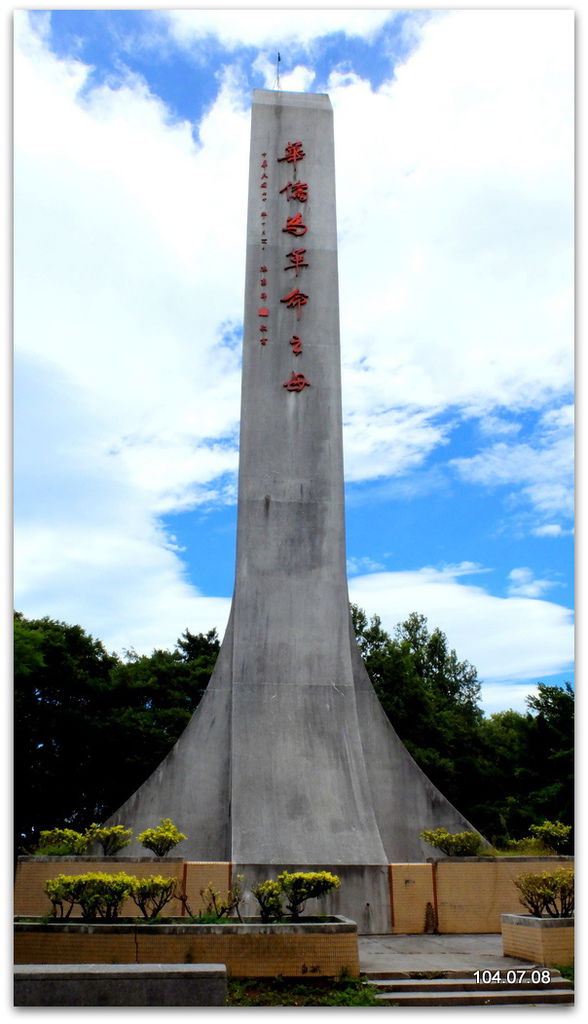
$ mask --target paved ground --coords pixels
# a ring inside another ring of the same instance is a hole
[[[520,966],[529,967],[529,962],[503,956],[502,947],[502,935],[497,934],[394,935],[360,935],[358,939],[361,971],[424,971],[496,969]]]

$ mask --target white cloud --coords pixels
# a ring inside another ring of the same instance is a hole
[[[364,573],[376,572],[385,568],[383,564],[373,559],[369,556],[355,557],[352,556],[347,559],[347,572],[349,576],[355,576]]]
[[[548,537],[558,537],[564,535],[567,531],[564,530],[560,524],[548,523],[537,527],[533,531],[534,535]]]
[[[523,714],[528,712],[527,698],[537,696],[539,692],[537,686],[526,684],[482,684],[481,703],[486,716],[505,710],[513,710]]]
[[[231,172],[231,163],[247,146],[248,120],[222,87],[215,107],[200,125],[202,148],[195,147],[189,124],[168,124],[165,107],[136,79],[116,91],[105,85],[80,98],[87,71],[80,63],[58,61],[35,43],[16,18],[32,56],[15,59],[16,329],[18,352],[53,364],[67,375],[72,394],[85,395],[77,430],[90,429],[100,408],[107,409],[100,443],[116,453],[122,472],[153,495],[152,508],[184,503],[186,491],[198,482],[235,468],[240,385],[238,353],[222,342],[222,326],[239,325],[242,314],[243,266],[233,255],[244,232],[244,188]],[[213,442],[231,440],[232,451]],[[196,303],[193,281],[200,283]]]
[[[15,555],[19,568],[17,610],[24,610],[30,619],[48,614],[69,623],[78,623],[103,642],[107,649],[121,653],[124,649],[133,648],[139,653],[149,653],[156,647],[171,648],[185,627],[196,633],[216,628],[222,637],[228,619],[230,599],[203,596],[184,579],[180,560],[154,524],[138,523],[132,530],[124,520],[118,529],[111,523],[106,530],[98,508],[95,518],[68,523],[26,524],[15,530]]]
[[[479,422],[479,428],[482,434],[494,436],[509,435],[515,435],[521,431],[521,424],[513,421],[502,418],[498,415],[487,414],[480,417]]]
[[[426,615],[431,628],[438,627],[446,633],[450,647],[455,648],[460,659],[469,661],[477,668],[479,677],[486,684],[538,679],[570,669],[573,656],[573,629],[571,612],[562,606],[543,600],[523,596],[497,597],[476,584],[460,582],[460,569],[449,566],[441,569],[426,567],[415,571],[375,573],[353,578],[349,584],[351,600],[366,610],[369,615],[377,614],[381,617],[384,628],[390,632],[414,610]]]
[[[539,518],[550,520],[557,516],[569,520],[573,515],[573,451],[572,434],[573,406],[567,405],[557,409],[549,410],[543,415],[533,443],[499,441],[471,457],[451,460],[450,464],[464,480],[489,487],[508,486],[519,489]]]
[[[207,501],[234,501],[241,357],[228,336],[241,326],[243,285],[242,246],[246,184],[236,179],[231,167],[247,151],[249,123],[231,91],[230,76],[200,127],[200,148],[193,141],[190,125],[170,122],[165,106],[134,76],[117,90],[106,85],[86,91],[88,69],[80,62],[56,59],[30,29],[26,15],[17,13],[15,68],[15,282],[17,505],[15,604],[28,615],[50,614],[85,624],[113,648],[173,643],[179,628],[222,628],[229,601],[204,597],[185,578],[184,565],[159,526],[156,515]]]
[[[283,72],[276,62],[271,60],[264,54],[260,54],[253,63],[252,67],[263,76],[265,89],[276,89],[278,84],[278,70],[280,70],[280,76],[279,85],[281,90],[286,91],[304,92],[311,91],[311,87],[316,77],[316,73],[303,65],[298,65],[289,72]]]
[[[548,590],[557,585],[555,581],[547,579],[540,579],[536,578],[533,570],[528,567],[513,568],[508,575],[509,582],[508,592],[510,596],[520,596],[532,598],[536,598],[540,597]]]
[[[439,444],[445,437],[434,422],[439,411],[455,407],[484,421],[495,410],[509,408],[511,415],[569,393],[573,369],[573,18],[566,12],[495,11],[455,12],[424,22],[420,45],[377,93],[356,75],[332,74],[329,92],[335,109],[344,399],[350,472],[374,476],[382,471],[378,423],[394,413],[396,432],[410,443],[414,428],[413,404],[418,407],[420,435],[430,426]],[[361,413],[367,415],[371,438],[352,459],[362,433]],[[403,471],[405,463],[389,450],[386,472]],[[415,451],[428,451],[418,436]],[[540,494],[528,494],[529,500],[543,500]]]
[[[316,9],[306,10],[302,8],[287,10],[265,8],[237,10],[180,10],[156,12],[156,17],[163,19],[176,42],[190,49],[197,42],[211,35],[230,51],[245,45],[261,48],[272,44],[285,50],[288,45],[297,44],[309,47],[319,37],[335,32],[341,32],[350,37],[369,39],[388,21],[397,16],[397,12],[387,10],[331,9]]]

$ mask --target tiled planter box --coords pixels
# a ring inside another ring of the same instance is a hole
[[[219,925],[204,925],[179,922],[155,925],[134,923],[84,923],[71,920],[45,923],[15,921],[15,964],[178,963],[205,963],[226,964],[228,974],[234,977],[269,977],[279,975],[287,977],[337,977],[343,969],[355,977],[360,973],[356,923],[344,917],[335,916],[324,921],[272,924],[263,924],[256,920]]]
[[[502,914],[501,921],[504,956],[510,956],[547,966],[561,966],[574,964],[574,918],[537,918],[530,915],[516,914]]]

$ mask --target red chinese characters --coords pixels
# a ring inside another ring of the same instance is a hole
[[[293,164],[295,168],[298,161],[302,160],[306,154],[304,153],[301,140],[294,142],[288,142],[285,148],[285,156],[278,158],[278,162],[287,162]]]
[[[294,180],[287,181],[278,191],[278,195],[284,196],[288,204],[293,201],[302,204],[309,200],[309,183],[297,180],[297,165],[306,155],[301,141],[287,143],[285,150],[285,155],[277,160],[292,165]],[[306,248],[293,248],[285,255],[289,263],[283,267],[283,272],[293,270],[297,279],[309,266]],[[300,319],[304,306],[309,302],[309,296],[295,287],[279,301],[288,308],[296,311],[296,320]],[[297,239],[307,234],[308,226],[304,223],[302,213],[300,212],[291,216],[286,216],[286,221],[281,233],[287,233]],[[292,371],[290,379],[282,385],[287,391],[298,393],[311,385],[303,374]],[[293,334],[289,342],[293,355],[297,357],[303,353],[303,342],[299,335]]]
[[[299,237],[303,235],[307,232],[307,228],[302,221],[302,214],[298,212],[295,216],[287,218],[286,225],[282,230],[282,232],[288,233],[296,237]]]
[[[310,383],[306,379],[304,375],[300,373],[298,374],[292,371],[290,379],[286,382],[283,383],[283,387],[292,392],[300,392],[306,387],[311,387]]]
[[[303,257],[306,253],[306,249],[300,248],[302,249],[295,249],[285,255],[290,259],[290,265],[282,269],[287,270],[294,269],[296,276],[298,276],[299,270],[305,267],[308,267],[308,263],[304,261]]]
[[[269,176],[267,172],[268,165],[267,158],[267,153],[262,154],[260,183],[259,185],[261,202],[266,204]],[[263,321],[269,317],[269,308],[265,305],[259,307],[258,311],[259,323],[259,342],[264,347],[267,343],[267,339],[268,328]],[[263,253],[267,244],[267,221],[268,215],[266,211],[262,209],[260,214],[261,232],[260,238],[261,250]],[[260,270],[261,277],[259,282],[260,286],[259,299],[263,302],[267,302],[268,298],[268,293],[265,289],[268,280],[263,276],[267,271],[267,267],[261,265]]]
[[[297,314],[297,318],[299,318],[301,313],[302,307],[308,303],[308,296],[304,294],[297,288],[296,288],[279,301],[286,304],[287,308],[296,309]]]
[[[288,182],[285,187],[281,189],[279,194],[286,193],[286,197],[288,201],[295,199],[301,202],[306,202],[308,198],[308,184],[301,182]]]

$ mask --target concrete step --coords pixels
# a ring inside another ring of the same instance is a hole
[[[425,992],[438,989],[442,991],[517,990],[536,990],[547,991],[553,988],[574,990],[571,982],[560,977],[552,978],[550,982],[534,984],[530,983],[521,984],[510,982],[505,979],[493,982],[478,982],[474,977],[455,976],[438,978],[402,978],[394,980],[377,978],[369,979],[371,984],[378,989],[399,992],[421,991]]]
[[[477,971],[470,969],[444,969],[442,970],[416,970],[412,971],[400,970],[365,970],[361,972],[362,976],[369,980],[385,979],[428,980],[435,980],[443,978],[454,978],[475,979],[483,970]],[[498,971],[503,975],[516,970],[518,978],[520,972],[524,970],[526,974],[530,976],[532,972],[549,970],[551,980],[560,981],[564,980],[559,970],[553,967],[547,968],[541,965],[529,963],[525,968],[518,966],[514,968],[502,968],[492,969],[492,975]],[[484,971],[489,970],[484,967]]]
[[[502,990],[493,992],[488,990],[473,992],[394,992],[378,993],[375,998],[384,1005],[403,1006],[448,1006],[503,1005],[522,1005],[573,1004],[573,993],[566,989],[547,989],[529,990],[520,989],[508,991]]]
[[[375,987],[377,1001],[388,1005],[411,1006],[506,1005],[571,1004],[574,1000],[573,984],[562,977],[559,971],[551,969],[549,982],[537,984],[532,969],[526,972],[527,982],[508,980],[504,971],[497,981],[478,981],[473,971],[421,972],[365,972],[364,976]]]

